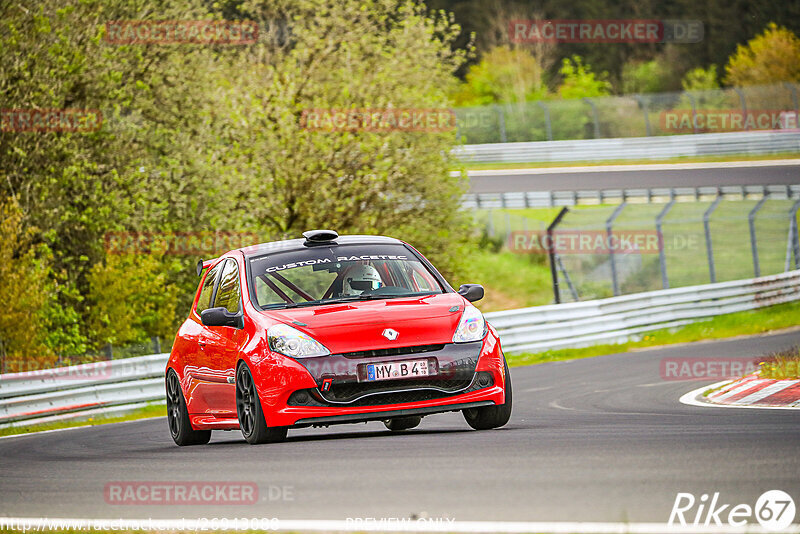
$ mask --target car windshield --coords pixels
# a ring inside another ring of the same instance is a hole
[[[272,254],[250,259],[251,287],[254,291],[254,301],[263,309],[281,308],[320,305],[350,301],[420,296],[445,292],[443,288],[431,271],[406,246],[389,244],[371,245],[354,245],[315,246],[296,251]]]

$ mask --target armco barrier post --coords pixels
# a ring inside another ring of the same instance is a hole
[[[716,277],[714,261],[713,248],[710,231],[710,217],[722,199],[721,190],[718,190],[718,195],[703,215],[703,222],[706,245],[707,256],[711,283],[716,283]]]
[[[548,240],[548,251],[555,302],[557,304],[561,303],[559,288],[556,260],[556,254],[553,245],[553,232],[564,216],[568,212],[568,208],[565,205],[561,210],[556,217],[548,227],[546,231]]]
[[[755,217],[768,198],[769,194],[765,189],[764,196],[760,199],[754,208],[748,213],[748,221],[754,271],[754,277],[760,277],[760,269],[757,244],[757,238],[755,226]]]

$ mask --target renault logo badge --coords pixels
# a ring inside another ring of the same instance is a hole
[[[383,330],[382,335],[387,339],[392,341],[398,338],[399,334],[398,332],[390,328]]]

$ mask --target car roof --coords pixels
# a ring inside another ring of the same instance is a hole
[[[264,243],[250,246],[239,249],[243,254],[246,259],[273,253],[300,250],[306,250],[315,246],[325,246],[334,243],[338,245],[365,244],[405,244],[400,240],[390,237],[369,235],[345,235],[337,238],[329,242],[322,242],[309,246],[306,245],[307,240],[302,238]]]

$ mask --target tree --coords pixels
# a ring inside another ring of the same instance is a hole
[[[706,69],[699,67],[695,68],[686,73],[681,83],[682,87],[684,91],[699,91],[719,89],[720,86],[717,74],[717,69],[716,65],[711,65]]]
[[[466,76],[466,80],[451,97],[455,106],[477,106],[498,103],[513,103],[541,99],[546,93],[542,68],[535,57],[526,51],[521,49],[513,50],[506,46],[500,46],[489,51],[477,65],[471,66]]]
[[[735,53],[731,55],[725,68],[726,73],[725,82],[732,86],[742,86],[771,84],[779,82],[800,82],[800,38],[787,28],[770,23],[762,33],[749,40],[746,45],[738,45]]]
[[[0,316],[0,371],[28,371],[44,363],[51,363],[52,354],[44,344],[46,334],[42,314],[48,301],[47,280],[46,247],[35,247],[31,242],[33,232],[22,226],[22,214],[14,200],[0,197],[0,300],[3,304],[3,310]]]
[[[583,60],[578,56],[573,56],[571,59],[565,58],[559,71],[562,77],[562,82],[558,89],[558,95],[562,98],[568,99],[587,98],[609,95],[611,90],[611,84],[605,80],[605,74],[598,77],[591,69],[589,65],[584,65]]]
[[[48,262],[39,254],[52,298],[41,323],[64,334],[37,340],[38,346],[60,353],[111,342],[118,344],[169,333],[184,317],[197,283],[193,267],[197,257],[156,256],[121,258],[106,254],[104,237],[111,232],[257,232],[265,239],[296,237],[309,228],[332,227],[343,233],[385,233],[411,240],[450,274],[456,273],[470,234],[470,217],[459,210],[466,179],[451,176],[451,149],[456,143],[454,124],[440,132],[388,131],[314,131],[303,126],[303,112],[317,108],[436,109],[446,114],[447,97],[457,82],[453,74],[464,62],[466,54],[451,47],[458,28],[447,14],[430,14],[412,0],[343,1],[326,6],[315,1],[165,0],[157,6],[137,0],[42,0],[27,8],[20,2],[0,4],[0,91],[5,108],[99,110],[99,127],[89,131],[17,131],[0,128],[0,196],[18,203],[20,235],[30,235],[13,252],[20,259],[42,243],[53,253]],[[105,39],[108,21],[220,19],[224,17],[257,21],[259,40],[247,46],[113,44]],[[35,314],[40,306],[17,291],[18,306]]]
[[[455,142],[455,128],[439,133],[401,131],[316,131],[303,127],[303,113],[310,110],[349,109],[443,109],[456,82],[453,73],[464,60],[464,52],[452,50],[450,43],[459,30],[446,15],[428,16],[418,3],[405,0],[344,1],[322,7],[316,2],[299,0],[277,10],[269,2],[254,2],[240,7],[242,16],[256,21],[291,20],[292,45],[284,48],[261,43],[237,58],[221,75],[229,87],[220,87],[208,112],[215,152],[204,156],[216,166],[216,175],[231,177],[225,197],[232,217],[240,217],[239,225],[276,238],[297,236],[309,228],[331,227],[342,233],[390,234],[413,242],[448,274],[454,275],[469,237],[469,216],[459,210],[465,182],[448,172],[454,163],[449,152]]]

